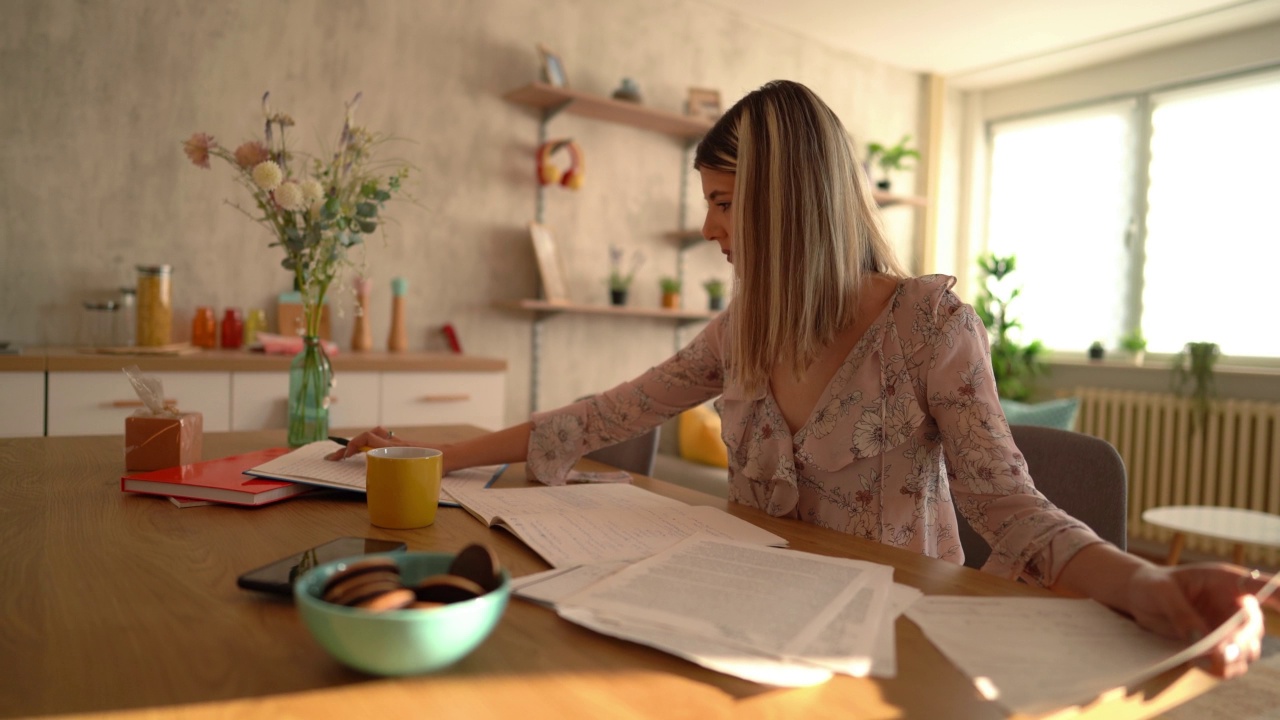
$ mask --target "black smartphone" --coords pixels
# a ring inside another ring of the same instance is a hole
[[[241,575],[237,578],[237,585],[241,588],[288,596],[292,596],[292,586],[294,581],[312,567],[342,558],[372,553],[405,551],[407,545],[399,541],[354,537],[342,537],[276,561]]]

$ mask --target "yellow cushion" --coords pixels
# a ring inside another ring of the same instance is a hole
[[[710,406],[700,405],[681,414],[678,422],[679,448],[681,457],[686,460],[723,468],[727,468],[727,448],[721,437],[721,418]]]

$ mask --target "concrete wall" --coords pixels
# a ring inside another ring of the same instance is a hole
[[[369,128],[408,140],[385,149],[417,168],[409,186],[417,201],[393,203],[386,237],[372,241],[363,260],[374,287],[371,316],[375,345],[385,344],[390,319],[389,282],[396,275],[408,278],[410,347],[444,350],[439,326],[452,321],[467,353],[509,360],[508,421],[523,419],[528,412],[531,316],[495,308],[496,303],[537,296],[539,279],[525,224],[534,217],[536,114],[501,99],[503,93],[536,78],[537,41],[561,54],[571,87],[606,95],[627,75],[638,82],[647,105],[679,112],[689,86],[719,88],[726,105],[769,79],[790,78],[809,84],[833,106],[860,143],[918,132],[919,75],[841,52],[690,0],[132,0],[8,0],[0,36],[0,218],[0,338],[24,345],[76,343],[81,303],[133,283],[136,263],[173,264],[176,333],[185,340],[195,305],[264,307],[274,323],[274,299],[291,282],[266,231],[226,204],[247,199],[226,167],[198,170],[183,156],[181,142],[201,130],[232,146],[260,132],[259,96],[271,90],[274,108],[295,117],[294,142],[310,152],[333,146],[346,99],[363,91],[357,118]],[[552,122],[551,134],[576,138],[586,152],[587,185],[580,193],[551,189],[545,217],[558,239],[574,301],[604,304],[610,243],[646,253],[630,302],[650,307],[659,304],[658,277],[676,271],[677,249],[661,235],[679,224],[679,190],[688,160],[681,145],[663,135],[565,116]],[[543,338],[541,407],[551,407],[623,380],[664,358],[675,345],[673,325],[658,321],[564,316],[548,321]],[[704,245],[685,253],[686,306],[704,306],[703,279],[731,274],[719,253]],[[334,337],[345,347],[352,331],[351,292],[335,291]],[[911,209],[887,210],[889,230],[908,254],[915,228]],[[703,205],[691,173],[689,222],[700,225]]]

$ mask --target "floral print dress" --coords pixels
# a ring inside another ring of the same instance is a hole
[[[901,280],[890,301],[834,375],[804,426],[792,434],[768,388],[752,396],[725,382],[727,313],[721,315],[677,354],[633,380],[573,405],[534,415],[528,462],[534,476],[550,484],[562,483],[572,465],[586,452],[633,437],[693,406],[716,397],[729,454],[729,499],[781,517],[790,517],[961,564],[964,558],[956,527],[957,508],[993,548],[985,571],[1047,587],[1079,548],[1102,541],[1087,526],[1062,512],[1036,491],[1024,459],[1013,442],[994,387],[985,329],[972,308],[952,293],[953,277],[937,275]]]

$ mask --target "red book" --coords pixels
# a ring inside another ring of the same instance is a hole
[[[290,452],[289,448],[270,448],[248,453],[160,470],[126,474],[121,479],[122,491],[219,502],[238,505],[255,506],[274,502],[311,490],[311,486],[291,482],[261,479],[246,475],[244,471]]]

